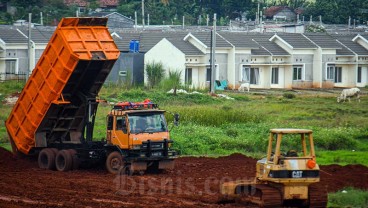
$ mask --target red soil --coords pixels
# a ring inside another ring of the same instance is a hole
[[[225,157],[214,158],[200,157],[185,157],[177,159],[175,170],[157,174],[126,176],[117,176],[109,174],[102,168],[89,169],[66,172],[49,171],[38,169],[36,160],[15,158],[12,154],[1,148],[0,149],[0,207],[88,207],[220,207],[241,207],[236,203],[224,204],[219,204],[219,184],[223,181],[242,179],[252,179],[255,173],[256,160],[239,154],[235,154]],[[321,182],[318,186],[327,186],[329,192],[334,192],[346,187],[353,187],[368,190],[368,168],[360,165],[350,165],[346,166],[331,165],[322,167]]]

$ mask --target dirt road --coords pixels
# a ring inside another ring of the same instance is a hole
[[[42,170],[38,169],[36,161],[27,159],[18,159],[4,149],[0,148],[0,207],[100,207],[231,207],[241,207],[235,203],[225,204],[219,204],[219,184],[223,181],[241,179],[252,179],[255,173],[255,160],[239,154],[217,158],[195,157],[184,157],[176,160],[176,169],[162,174],[150,174],[125,177],[108,174],[103,168],[98,168],[65,172]],[[330,193],[346,187],[352,187],[368,189],[368,167],[357,165],[344,166],[330,165],[322,167],[321,180],[320,186],[327,186]]]

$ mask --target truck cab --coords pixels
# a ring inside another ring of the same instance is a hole
[[[170,149],[172,142],[165,117],[165,111],[158,109],[157,105],[148,100],[144,100],[146,101],[138,103],[124,102],[116,104],[107,116],[107,145],[116,148],[114,152],[109,152],[106,162],[106,167],[109,172],[116,173],[123,168],[125,172],[143,171],[150,169],[159,170],[168,169],[172,169],[174,165],[173,159],[176,157],[176,152]],[[121,157],[117,155],[120,153]]]

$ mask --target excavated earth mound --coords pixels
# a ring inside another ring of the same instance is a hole
[[[68,172],[61,172],[38,169],[36,159],[20,159],[15,157],[9,152],[0,147],[0,207],[122,207],[241,207],[241,205],[234,203],[220,204],[219,183],[236,180],[252,180],[255,173],[256,160],[240,154],[234,154],[229,156],[216,158],[202,157],[183,157],[176,160],[176,169],[158,174],[152,174],[127,176],[123,175],[113,175],[106,172],[103,167],[90,169],[85,169]],[[368,168],[360,165],[341,166],[337,165],[322,166],[321,182],[317,185],[321,188],[327,186],[329,192],[334,192],[346,187],[353,187],[368,190]]]

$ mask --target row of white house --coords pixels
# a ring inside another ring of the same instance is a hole
[[[274,88],[304,88],[363,87],[368,85],[368,34],[331,35],[323,33],[311,34],[269,33],[265,34],[259,33],[233,32],[219,31],[216,36],[215,75],[217,80],[226,80],[229,88],[237,88],[241,83],[248,82],[251,88],[261,88],[265,89]],[[181,71],[182,81],[196,88],[208,87],[212,72],[210,68],[211,36],[211,31],[173,31],[169,32],[155,31],[117,31],[111,31],[113,37],[122,53],[112,72],[110,78],[125,76],[129,70],[133,72],[134,76],[132,81],[138,82],[146,77],[142,68],[153,62],[161,62],[167,72],[171,70]],[[28,51],[27,32],[16,27],[0,27],[0,80],[6,79],[13,75],[27,72],[29,68],[33,69],[46,46],[48,41],[54,29],[46,28],[42,29],[38,28],[32,29],[30,55]],[[129,53],[129,42],[134,39],[139,41],[140,45],[139,53]],[[32,61],[27,61],[30,56]]]
[[[251,88],[283,88],[287,89],[294,88],[308,88],[361,87],[368,85],[368,40],[362,35],[348,35],[344,36],[323,34],[255,34],[219,32],[216,39],[215,70],[217,80],[227,80],[229,87],[235,89],[242,83],[248,82]],[[144,61],[146,65],[152,62],[162,62],[166,70],[182,70],[182,80],[196,87],[208,86],[211,77],[210,60],[210,34],[187,33],[181,41],[178,37],[174,38],[163,38],[145,53]],[[189,47],[182,47],[185,42],[193,47],[196,51]]]

